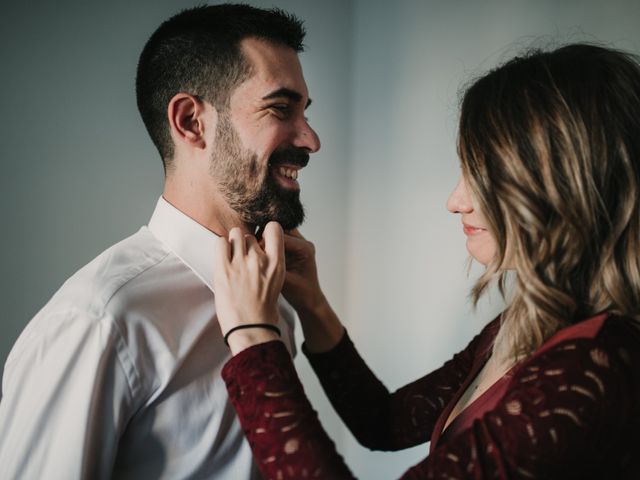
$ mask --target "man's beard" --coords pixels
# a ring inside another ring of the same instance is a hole
[[[219,186],[221,192],[230,207],[240,215],[241,221],[252,226],[262,226],[271,221],[279,222],[285,231],[298,227],[304,221],[305,213],[299,198],[299,190],[292,190],[279,187],[270,170],[282,164],[297,165],[303,167],[308,163],[309,156],[304,150],[293,147],[274,151],[269,160],[269,165],[261,166],[255,153],[243,149],[241,142],[231,122],[227,112],[221,112],[216,132],[216,147],[211,159],[210,173]]]

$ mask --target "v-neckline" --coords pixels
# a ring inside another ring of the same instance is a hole
[[[512,378],[514,365],[505,370],[503,374],[499,376],[487,387],[474,397],[476,391],[484,380],[481,377],[492,360],[493,355],[491,354],[482,362],[477,362],[480,364],[475,375],[471,371],[466,386],[462,385],[456,395],[457,398],[451,401],[452,407],[447,415],[443,426],[441,436],[445,432],[466,409],[474,405],[477,401],[482,405],[482,397],[493,389],[496,384],[502,380]],[[459,403],[468,395],[467,403],[458,411],[454,417],[450,419],[451,415],[455,412]],[[473,388],[473,391],[468,391]]]
[[[430,452],[433,451],[439,440],[446,432],[450,431],[452,426],[455,425],[460,416],[489,392],[493,389],[497,382],[492,385],[472,402],[471,402],[448,424],[446,430],[444,427],[449,416],[466,390],[489,360],[492,343],[500,327],[500,323],[499,318],[494,320],[495,324],[491,329],[487,330],[484,336],[479,343],[477,351],[480,352],[477,356],[467,377],[454,396],[445,407],[437,420],[432,433],[430,444]]]
[[[491,407],[487,408],[486,405],[496,401],[496,397],[502,398],[509,383],[519,369],[526,365],[529,361],[538,356],[562,341],[569,338],[586,337],[593,337],[598,332],[609,315],[606,312],[560,330],[550,338],[527,359],[515,364],[501,377],[457,414],[448,425],[444,427],[449,416],[466,390],[489,360],[492,344],[500,325],[499,320],[495,320],[496,324],[493,329],[488,330],[478,346],[479,355],[473,364],[469,374],[454,396],[441,413],[436,423],[431,437],[430,452],[432,452],[442,438],[456,433],[460,430],[459,426],[465,419],[476,418],[478,411],[483,412]]]

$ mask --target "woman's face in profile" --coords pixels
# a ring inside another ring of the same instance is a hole
[[[476,206],[474,201],[465,181],[464,176],[461,176],[453,191],[450,195],[447,202],[447,209],[452,213],[460,214],[464,233],[467,237],[466,247],[470,255],[481,264],[486,265],[492,260],[496,252],[496,242],[490,233],[486,222],[482,214]]]

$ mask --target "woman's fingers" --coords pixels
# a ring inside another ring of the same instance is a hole
[[[287,270],[299,268],[301,262],[305,263],[315,258],[315,248],[314,244],[305,239],[296,229],[295,231],[287,232],[284,237],[285,256],[287,265]]]
[[[255,236],[251,234],[245,234],[244,237],[246,248],[247,256],[255,253],[262,253],[263,250]]]
[[[284,243],[284,234],[280,225],[276,222],[269,222],[265,227],[262,239],[259,242],[254,235],[248,234],[237,228],[232,228],[229,233],[228,242],[221,241],[218,250],[221,259],[228,262],[237,259],[241,259],[249,255],[256,254],[260,257],[264,255],[271,260],[275,264],[284,263],[285,252]]]
[[[290,236],[305,240],[305,238],[299,231],[296,227],[295,229],[289,230],[286,233],[287,236]]]
[[[284,236],[282,228],[278,222],[269,222],[266,226],[263,234],[263,238],[265,243],[265,251],[268,257],[279,263],[284,261],[284,245],[283,236]]]
[[[217,242],[216,255],[217,264],[228,263],[231,259],[231,246],[228,240],[224,237],[220,237]]]
[[[295,236],[288,233],[284,235],[284,246],[286,254],[298,254],[306,251],[309,247],[309,242],[300,235]]]
[[[231,248],[230,257],[231,260],[238,255],[243,256],[247,253],[245,235],[241,228],[235,227],[230,230],[229,235],[229,243]]]
[[[252,248],[254,248],[257,246],[259,246],[258,241],[254,235],[245,232],[244,236],[247,252]]]

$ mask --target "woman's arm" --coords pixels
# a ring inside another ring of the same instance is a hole
[[[354,478],[320,423],[316,413],[307,399],[288,352],[281,341],[274,341],[260,344],[244,350],[230,360],[222,370],[222,376],[226,383],[230,399],[236,410],[245,435],[251,445],[256,462],[265,478],[282,479],[296,479],[313,478],[338,480]]]
[[[283,236],[287,270],[284,282],[284,294],[300,315],[305,337],[304,349],[336,410],[359,441],[370,449],[397,450],[427,442],[440,413],[467,377],[476,354],[477,338],[463,351],[435,372],[393,393],[389,392],[361,359],[321,290],[318,282],[314,247],[297,232]],[[222,242],[216,265],[216,298],[219,321],[224,334],[239,325],[250,323],[272,322],[275,317],[271,303],[275,301],[277,288],[283,281],[277,268],[283,255],[281,230],[270,223],[264,234],[265,250],[250,235],[241,235],[238,230],[232,230],[228,242]],[[251,328],[233,332],[229,338],[229,344],[234,354],[252,345],[278,338],[272,331],[261,328]]]
[[[483,332],[474,338],[467,347],[435,371],[391,393],[378,379],[360,356],[346,332],[340,342],[330,351],[313,355],[303,344],[303,349],[334,408],[353,434],[362,445],[374,450],[398,450],[407,448],[429,441],[436,422],[444,409],[469,375],[481,341],[492,334],[490,330],[496,324],[490,324]]]
[[[424,479],[442,477],[487,479],[492,478],[618,478],[624,456],[638,447],[638,442],[634,437],[639,418],[637,377],[638,355],[621,343],[587,339],[578,339],[561,343],[528,363],[516,373],[505,396],[496,407],[475,421],[471,427],[436,448],[433,454],[406,472],[402,479]],[[304,478],[305,473],[318,472],[318,478],[354,478],[324,431],[305,396],[287,352],[280,342],[270,342],[248,349],[230,360],[223,370],[231,398],[260,467],[267,478]],[[363,397],[358,404],[362,406],[369,401]]]
[[[320,287],[315,260],[315,247],[298,232],[294,231],[284,235],[287,274],[284,281],[283,294],[296,310],[300,318],[305,339],[303,348],[335,409],[360,443],[369,448],[379,450],[396,450],[410,447],[428,441],[435,423],[444,407],[451,399],[468,375],[475,357],[477,338],[467,348],[435,372],[393,393],[389,392],[358,354],[338,318],[329,304]]]
[[[636,433],[639,428],[639,340],[627,332],[621,334],[571,340],[560,343],[527,361],[515,374],[503,399],[468,428],[437,447],[432,455],[408,471],[402,478],[434,478],[440,476],[487,478],[619,478],[623,468],[638,468],[638,459],[633,455],[640,447]],[[230,343],[234,356],[222,370],[231,398],[260,467],[268,478],[302,478],[309,476],[340,479],[353,477],[324,431],[304,394],[289,356],[281,342],[246,334],[245,329],[231,336]],[[237,324],[275,322],[277,296],[284,274],[282,267],[282,231],[278,225],[269,224],[265,230],[264,251],[252,237],[231,230],[229,243],[224,243],[218,255],[214,276],[218,319],[224,333]],[[357,405],[367,404],[370,398],[354,398]]]

